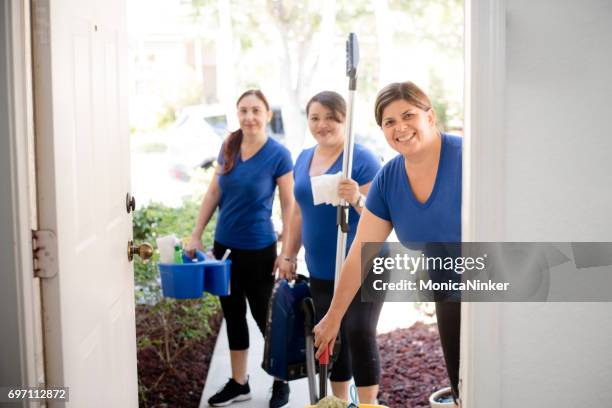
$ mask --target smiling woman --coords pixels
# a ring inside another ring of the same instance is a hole
[[[417,86],[410,82],[389,84],[378,93],[375,106],[375,117],[389,145],[399,154],[385,165],[372,182],[351,249],[342,269],[329,311],[315,328],[315,346],[319,347],[318,355],[326,347],[331,347],[340,327],[340,323],[360,285],[360,247],[362,242],[384,242],[393,228],[401,242],[461,242],[461,159],[462,143],[460,138],[441,133],[437,128],[435,115],[429,99]],[[458,398],[460,308],[460,304],[438,295],[436,305],[436,312],[442,346],[454,397]]]
[[[251,398],[247,372],[247,360],[249,345],[249,333],[246,317],[247,300],[254,319],[263,335],[265,328],[266,313],[274,281],[273,271],[278,262],[276,249],[277,239],[271,218],[275,191],[278,186],[284,229],[294,202],[291,192],[293,185],[293,165],[289,151],[282,145],[268,136],[266,127],[272,116],[269,104],[260,90],[248,90],[239,97],[237,103],[237,114],[240,128],[230,134],[224,143],[218,158],[219,165],[202,202],[197,222],[190,240],[185,249],[192,257],[194,250],[203,248],[201,235],[218,206],[219,210],[215,233],[213,252],[216,258],[221,258],[227,250],[231,250],[231,287],[229,295],[219,297],[225,319],[229,345],[232,377],[221,390],[209,399],[208,403],[213,406],[223,406],[235,401],[243,401]],[[289,395],[288,384],[279,381],[274,381],[270,408],[286,405]]]
[[[314,305],[316,322],[320,319],[328,308],[333,294],[336,269],[337,208],[330,204],[315,203],[312,192],[316,190],[313,178],[339,173],[343,165],[346,118],[346,103],[340,94],[332,91],[323,91],[313,96],[306,106],[309,130],[317,142],[316,146],[302,151],[296,160],[294,193],[297,204],[294,208],[282,260],[279,264],[279,276],[293,279],[296,271],[296,256],[303,243],[307,268],[310,278],[310,290]],[[376,327],[382,304],[360,302],[361,297],[356,294],[341,325],[341,345],[331,369],[330,381],[333,395],[345,400],[349,399],[349,382],[353,376],[361,403],[373,403],[378,392],[380,379],[380,358],[376,344]],[[347,235],[347,249],[352,244],[360,215],[363,210],[363,196],[367,194],[371,182],[380,168],[379,160],[365,146],[355,143],[350,178],[339,180],[337,188],[337,196],[347,201],[350,205],[348,216],[349,231]]]

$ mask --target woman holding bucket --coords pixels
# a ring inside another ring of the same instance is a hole
[[[289,226],[289,234],[279,261],[279,277],[294,279],[297,252],[303,241],[306,261],[310,276],[310,289],[315,308],[315,319],[320,320],[329,307],[333,295],[336,255],[336,207],[326,204],[315,205],[311,177],[339,173],[342,169],[346,107],[344,99],[336,92],[324,91],[312,97],[306,107],[309,130],[317,142],[317,146],[302,151],[296,161],[294,172],[295,185],[294,194],[298,205],[294,207]],[[333,394],[337,397],[348,401],[349,380],[354,377],[360,401],[364,403],[373,403],[376,398],[380,376],[380,362],[376,338],[376,326],[382,303],[362,303],[358,294],[352,301],[342,323],[341,336],[341,348],[330,375]],[[380,167],[380,162],[371,152],[361,145],[355,143],[352,166],[352,179],[342,179],[337,186],[338,196],[350,203],[349,221],[350,229],[347,239],[347,249],[351,244],[370,184]]]
[[[191,254],[197,249],[202,249],[201,236],[216,208],[219,208],[213,252],[216,258],[221,258],[227,250],[231,249],[231,272],[230,295],[219,297],[226,323],[232,370],[232,376],[222,389],[207,401],[212,406],[223,406],[235,401],[250,400],[250,390],[247,373],[247,359],[249,344],[249,335],[246,318],[246,301],[261,332],[264,333],[267,308],[274,282],[273,272],[277,257],[276,248],[276,236],[271,219],[271,214],[275,188],[279,187],[283,224],[285,229],[293,203],[292,159],[289,151],[266,134],[266,126],[272,115],[268,102],[260,90],[248,90],[239,97],[237,106],[240,128],[228,136],[224,143],[218,159],[219,164],[202,202],[196,226],[186,247],[186,251]],[[288,398],[288,384],[275,380],[270,407],[275,408],[286,405]]]
[[[437,130],[435,113],[429,99],[422,90],[410,82],[390,84],[381,90],[376,98],[375,109],[376,122],[381,127],[388,144],[400,154],[386,164],[373,181],[361,217],[354,242],[345,262],[328,312],[314,328],[315,344],[318,348],[317,356],[327,347],[331,348],[339,330],[342,319],[360,285],[360,247],[362,242],[384,242],[393,228],[400,242],[461,242],[461,172],[462,143],[460,138],[441,133]],[[458,396],[460,311],[460,302],[436,302],[436,312],[441,341],[454,398]]]

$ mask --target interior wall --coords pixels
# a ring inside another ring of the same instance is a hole
[[[15,201],[13,185],[14,174],[12,165],[14,160],[12,153],[14,144],[11,135],[14,128],[14,121],[12,116],[10,75],[11,69],[10,55],[11,41],[10,7],[8,2],[1,2],[0,7],[0,166],[0,327],[0,384],[4,386],[21,385],[25,374],[25,368],[22,361],[21,334],[20,328],[18,266],[16,256],[16,235],[14,219],[15,209]]]
[[[29,13],[28,2],[0,2],[0,299],[0,386],[35,386],[44,382],[44,376],[38,279],[33,277],[31,229],[35,226],[35,206],[32,202],[34,195],[30,181],[33,150],[32,145],[32,115],[29,49]],[[3,403],[2,406],[40,406],[23,400],[12,403]]]
[[[503,177],[504,205],[500,214],[504,241],[612,241],[612,138],[608,130],[612,111],[612,3],[608,0],[582,0],[578,2],[566,0],[506,0],[506,28]],[[500,407],[584,407],[609,406],[612,396],[612,303],[506,303],[499,307],[499,355],[485,358],[499,358]]]

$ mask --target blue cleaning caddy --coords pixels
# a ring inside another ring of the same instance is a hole
[[[204,261],[204,290],[214,295],[221,296],[226,296],[230,294],[231,260],[219,260],[209,259]]]
[[[162,291],[163,296],[179,299],[190,299],[202,297],[204,290],[216,296],[225,296],[230,294],[230,280],[231,260],[218,260],[207,258],[205,254],[200,251],[196,251],[196,259],[192,260],[187,255],[183,253],[183,264],[171,264],[159,263]]]
[[[204,287],[204,278],[205,272],[204,263],[207,257],[201,252],[196,250],[196,261],[191,259],[183,253],[183,264],[158,264],[161,277],[161,283],[163,296],[179,299],[187,299],[198,298],[202,296]]]

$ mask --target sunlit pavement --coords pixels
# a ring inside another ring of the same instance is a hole
[[[271,391],[272,379],[261,367],[264,345],[264,340],[248,310],[247,317],[250,336],[250,346],[248,360],[248,369],[252,400],[232,404],[232,406],[248,408],[256,408],[267,407]],[[200,408],[208,407],[207,400],[222,387],[231,375],[230,358],[225,325],[225,320],[221,327],[209,368],[208,374],[200,403]],[[413,307],[412,303],[389,302],[384,304],[377,328],[378,333],[388,332],[397,328],[408,328],[418,320],[428,323],[435,322],[435,318],[425,316]],[[302,408],[310,405],[308,394],[308,387],[307,378],[290,382],[291,393],[290,408]],[[305,265],[300,265],[299,270],[305,270]]]
[[[273,378],[261,368],[264,346],[264,340],[248,309],[247,313],[250,339],[250,345],[248,359],[248,373],[252,399],[248,401],[238,402],[231,406],[249,408],[263,408],[268,407],[268,403],[271,393]],[[201,408],[208,407],[207,400],[221,388],[231,376],[230,357],[226,332],[225,321],[223,321],[211,361],[205,385],[200,403]],[[290,408],[302,408],[309,405],[307,378],[290,382]]]

